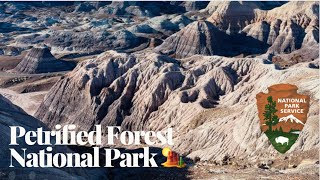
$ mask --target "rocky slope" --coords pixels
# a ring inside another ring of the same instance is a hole
[[[254,5],[260,8],[258,9],[264,10],[268,10],[272,9],[276,7],[278,7],[288,2],[280,1],[252,1],[257,5]],[[210,1],[206,8],[201,10],[203,12],[205,12],[211,15],[215,12],[216,12],[219,7],[220,9],[220,6],[226,6],[227,4],[231,4],[228,2]],[[235,2],[235,4],[239,4],[240,6],[247,5],[251,6],[252,5],[247,4],[251,2]]]
[[[20,73],[32,74],[43,73],[56,72],[61,71],[65,71],[73,69],[74,65],[74,63],[60,60],[57,60],[51,53],[48,47],[44,45],[38,45],[33,47],[30,51],[23,59],[14,69],[13,71]]]
[[[266,136],[261,132],[255,104],[255,94],[266,90],[268,86],[277,83],[291,83],[296,84],[301,92],[309,94],[312,98],[309,119],[298,141],[291,150],[293,152],[309,150],[318,147],[319,143],[317,118],[319,117],[317,103],[320,94],[317,90],[319,86],[317,70],[306,67],[293,67],[286,70],[279,70],[276,66],[265,60],[258,58],[226,58],[218,56],[193,56],[180,61],[164,56],[156,54],[121,54],[110,51],[100,55],[97,59],[88,60],[78,65],[74,71],[68,74],[55,84],[48,94],[35,115],[50,127],[56,124],[77,124],[80,129],[90,130],[94,124],[109,125],[121,125],[124,129],[135,130],[162,130],[168,127],[175,127],[175,149],[187,155],[192,158],[199,157],[203,160],[210,159],[221,159],[226,155],[256,159],[275,155],[276,153],[268,141]]]
[[[158,37],[162,34],[164,35],[163,38],[167,38],[164,36],[169,36],[183,28],[192,22],[192,20],[187,17],[183,15],[179,15],[173,14],[175,15],[164,15],[151,18],[145,22],[134,25],[128,28],[127,30],[133,33],[140,33],[147,34],[152,36],[159,34]]]
[[[80,179],[92,178],[96,178],[105,176],[102,171],[96,170],[92,171],[83,169],[78,169],[38,168],[9,168],[11,160],[10,159],[10,153],[9,148],[13,148],[20,152],[22,148],[28,148],[27,152],[38,152],[47,146],[28,146],[23,139],[17,139],[18,146],[10,146],[10,126],[20,126],[24,127],[28,131],[36,131],[37,128],[42,127],[46,130],[48,130],[43,123],[31,116],[26,113],[20,108],[14,105],[7,99],[0,95],[0,135],[1,139],[0,144],[1,147],[0,152],[0,156],[1,160],[0,165],[0,179],[11,179],[12,177],[16,179],[23,179],[27,176],[32,178],[33,176],[37,179],[52,178],[71,179],[75,178]],[[68,152],[73,152],[67,148],[63,146],[57,146],[53,148],[53,152],[62,152],[66,153]],[[20,166],[13,164],[17,167]]]
[[[201,1],[179,2],[131,2],[65,2],[60,4],[44,3],[36,3],[26,4],[17,2],[7,3],[0,3],[0,9],[4,12],[0,17],[3,28],[3,36],[0,40],[5,46],[0,49],[0,54],[11,55],[16,55],[29,48],[31,44],[46,43],[51,49],[54,54],[70,54],[70,56],[82,56],[96,54],[109,50],[116,50],[124,52],[133,52],[153,47],[165,42],[160,51],[166,54],[171,51],[171,55],[181,58],[190,56],[195,54],[233,56],[253,56],[265,54],[271,58],[274,54],[286,60],[287,58],[280,55],[294,52],[300,49],[310,52],[316,52],[319,42],[319,11],[319,2],[258,2],[254,1],[246,2],[225,2],[213,1],[209,3]],[[190,23],[199,20],[206,20],[206,26],[215,26],[208,28],[210,32],[204,29],[198,29],[195,25],[185,28]],[[201,41],[201,48],[194,47],[200,37],[208,38]],[[302,60],[314,59],[318,54],[312,53],[313,55]],[[14,48],[18,51],[7,52],[8,47]],[[222,50],[216,48],[218,43]],[[222,42],[215,41],[220,38]],[[211,34],[209,36],[200,34]]]
[[[187,2],[182,2],[181,5],[186,8],[184,9],[187,11],[195,11],[203,9],[207,6],[209,2],[207,1],[185,1]]]
[[[211,23],[204,21],[198,21],[189,25],[177,33],[171,36],[165,40],[163,44],[156,48],[156,50],[163,54],[173,55],[178,58],[187,57],[196,54],[210,55],[217,54],[223,50],[219,50],[219,45],[222,41],[218,34],[219,32]]]
[[[167,38],[161,46],[156,50],[164,54],[172,54],[179,58],[186,57],[196,54],[209,55],[235,56],[240,54],[249,55],[262,54],[275,55],[293,52],[300,49],[305,49],[309,52],[313,51],[309,58],[305,58],[301,61],[309,61],[314,59],[319,55],[316,50],[319,46],[319,2],[289,2],[279,7],[270,9],[273,5],[260,2],[234,2],[211,2],[207,7],[205,12],[212,12],[211,16],[207,18],[207,22],[200,26],[196,22],[174,34]],[[301,9],[296,11],[293,9]]]
[[[267,43],[271,46],[268,51],[268,52],[277,54],[282,53],[288,53],[296,50],[302,48],[306,48],[312,46],[319,46],[319,2],[290,2],[280,7],[275,8],[262,14],[256,21],[256,22],[249,25],[243,29],[243,32],[252,37],[259,40]]]
[[[169,14],[185,12],[185,8],[182,7],[184,6],[177,6],[174,4],[170,2],[166,1],[149,2],[131,1],[125,1],[123,2],[119,1],[115,1],[111,3],[111,4],[101,8],[99,10],[100,13],[103,13],[115,15],[126,15],[126,16],[130,15],[145,16],[149,17],[158,16],[161,14]]]
[[[54,54],[69,54],[73,56],[81,56],[94,54],[98,54],[107,50],[135,51],[147,48],[153,39],[163,35],[166,37],[176,32],[190,22],[186,17],[179,20],[179,16],[183,16],[187,9],[192,9],[196,10],[205,6],[206,2],[195,3],[169,2],[132,2],[70,2],[48,3],[37,2],[28,4],[17,2],[0,3],[0,8],[1,12],[5,12],[0,15],[2,30],[0,54],[11,55],[16,55],[23,51],[28,49],[35,44],[44,43],[48,45]],[[140,26],[143,22],[147,22],[148,19],[154,22],[151,28]],[[19,48],[19,52],[11,53],[7,52],[8,47]],[[142,32],[127,31],[128,28],[134,29],[133,25],[138,27]],[[162,15],[171,17],[161,18]]]
[[[207,5],[209,6],[208,8],[212,13],[208,20],[218,27],[220,30],[225,31],[229,34],[236,34],[240,32],[243,28],[251,23],[251,21],[255,19],[256,15],[260,11],[259,7],[259,3],[255,2],[241,2],[235,1],[227,2],[228,1],[220,3],[216,2],[217,3],[213,2],[214,3]]]
[[[218,28],[208,21],[199,20],[190,24],[176,33],[167,38],[162,44],[154,49],[156,53],[157,52],[162,54],[169,55],[176,58],[182,58],[189,57],[196,54],[207,55],[235,56],[242,55],[255,54],[259,54],[265,52],[269,46],[265,43],[248,36],[241,34],[233,35],[229,35],[224,32],[219,30]]]

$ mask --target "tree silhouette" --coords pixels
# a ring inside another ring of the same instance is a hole
[[[265,112],[263,113],[264,117],[265,123],[269,128],[268,131],[272,132],[272,126],[276,125],[277,124],[279,120],[277,115],[274,114],[278,111],[276,108],[276,101],[273,101],[272,96],[270,96],[267,98],[268,104],[265,105]]]
[[[279,131],[282,132],[283,132],[282,127],[280,127]]]

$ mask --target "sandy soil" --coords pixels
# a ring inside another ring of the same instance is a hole
[[[20,54],[22,55],[16,56],[9,56],[1,55],[0,58],[0,70],[4,71],[7,70],[12,69],[17,66],[16,65],[20,63],[20,62],[26,54],[27,52],[25,51]]]
[[[43,99],[47,91],[43,91],[27,93],[19,94],[16,92],[8,89],[0,88],[0,94],[4,96],[10,100],[11,102],[20,107],[26,112],[31,115],[34,115],[35,112],[39,106]]]
[[[285,170],[278,170],[273,168],[269,169],[251,168],[246,168],[244,169],[231,166],[216,166],[209,164],[197,164],[193,166],[188,169],[189,173],[187,177],[191,179],[216,180],[244,179],[248,180],[261,179],[270,179],[274,180],[281,179],[305,179],[303,180],[312,179],[318,179],[319,175],[318,172],[319,168],[319,164],[315,164],[314,162],[306,164],[300,164],[298,167],[294,168],[293,167]]]

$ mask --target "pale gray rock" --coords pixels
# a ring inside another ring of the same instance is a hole
[[[266,43],[252,38],[247,36],[243,34],[239,34],[231,36],[220,30],[210,22],[201,20],[199,20],[190,24],[176,33],[170,36],[159,46],[154,49],[156,53],[157,52],[162,54],[169,55],[176,58],[183,58],[198,54],[203,55],[211,55],[232,56],[252,54],[257,54],[262,53],[266,51],[268,47]]]
[[[4,55],[11,56],[17,56],[21,54],[22,49],[17,47],[12,46],[8,46],[4,48]]]
[[[289,53],[309,45],[307,44],[319,44],[319,38],[318,36],[319,32],[319,2],[290,2],[283,4],[279,3],[273,4],[276,6],[282,5],[279,7],[269,9],[274,5],[261,2],[211,2],[206,9],[211,15],[207,20],[211,22],[219,29],[231,35],[234,35],[239,33],[243,33],[252,38],[264,43],[270,47],[267,53],[274,54]]]
[[[204,111],[199,109],[197,114],[197,108],[186,110],[186,112],[194,112],[194,118],[191,118],[190,123],[186,123],[184,128],[176,128],[183,129],[187,127],[196,125],[197,128],[192,131],[185,131],[186,133],[178,138],[176,148],[182,151],[192,152],[189,156],[190,158],[199,157],[203,160],[215,159],[220,160],[226,154],[240,158],[250,156],[254,159],[268,157],[277,155],[277,153],[268,141],[265,135],[261,132],[255,103],[255,95],[261,91],[265,91],[269,85],[279,83],[292,83],[297,84],[301,92],[310,91],[309,95],[317,102],[320,94],[316,90],[319,85],[315,78],[317,70],[312,70],[306,67],[297,66],[294,68],[284,71],[278,70],[272,65],[263,64],[259,59],[243,61],[239,59],[230,66],[238,75],[241,74],[232,92],[220,97],[220,104],[215,109]],[[310,150],[315,146],[319,146],[319,137],[310,134],[319,133],[317,128],[318,124],[317,118],[319,118],[318,107],[312,102],[308,123],[303,131],[304,133],[299,138],[290,152]],[[187,115],[183,116],[180,122],[189,119]],[[303,80],[293,82],[292,79],[297,79],[303,76]],[[162,107],[168,107],[170,104],[166,104]],[[178,112],[174,112],[178,114],[185,114]],[[183,134],[184,130],[178,133]],[[176,122],[176,117],[172,117]],[[167,110],[167,116],[170,114]],[[201,116],[195,117],[196,114]],[[179,123],[175,125],[181,126]],[[179,105],[175,104],[175,107]],[[176,111],[181,108],[177,108]],[[309,86],[314,83],[316,84]]]
[[[245,27],[242,31],[249,36],[259,40],[267,43],[271,46],[268,50],[268,53],[277,54],[285,53],[289,53],[304,47],[308,47],[319,43],[319,2],[290,2],[282,6],[263,13],[258,14],[255,22]]]
[[[209,2],[210,1],[185,1],[187,2],[183,2],[182,1],[181,6],[185,7],[186,11],[195,11],[200,10],[206,8]]]
[[[260,129],[255,102],[255,95],[261,91],[266,92],[268,86],[278,83],[288,83],[297,85],[301,93],[310,95],[312,100],[308,120],[297,142],[287,154],[318,151],[319,145],[318,127],[319,109],[318,104],[319,98],[318,51],[319,45],[318,2],[224,2],[212,1],[205,10],[185,13],[186,9],[191,10],[201,8],[194,2],[136,2],[113,2],[108,5],[94,5],[90,3],[86,6],[71,5],[58,7],[52,6],[35,11],[36,20],[18,11],[32,7],[15,4],[6,6],[0,14],[1,21],[10,23],[1,42],[8,44],[28,45],[44,41],[51,47],[53,54],[85,54],[105,52],[97,57],[80,62],[74,70],[61,78],[48,93],[35,115],[50,127],[59,124],[77,124],[79,129],[92,130],[95,124],[108,125],[118,125],[127,130],[164,130],[169,127],[174,127],[174,145],[172,149],[193,159],[212,160],[225,163],[225,156],[243,158],[253,163],[258,159],[268,159],[279,156]],[[284,59],[293,60],[296,64],[283,70],[262,57],[280,56]],[[11,27],[33,28],[32,34],[25,34],[22,29],[17,36]],[[165,55],[154,53],[153,49],[158,43],[152,42],[151,38],[165,42],[154,51]],[[216,55],[245,57],[249,55],[253,57],[268,52],[257,58],[229,58]],[[104,52],[111,49],[126,52],[131,49],[138,52],[132,54],[125,54],[112,51]],[[99,12],[80,13],[94,8]],[[200,19],[193,24],[191,19]],[[207,21],[200,20],[207,17]]]
[[[231,156],[246,158],[250,161],[278,155],[265,136],[261,131],[255,103],[255,96],[260,92],[265,92],[270,85],[280,83],[288,83],[298,85],[299,91],[309,94],[312,100],[308,121],[301,135],[289,153],[313,150],[319,146],[318,127],[317,119],[319,116],[317,102],[319,98],[319,91],[318,70],[307,67],[307,65],[294,66],[286,70],[282,70],[260,58],[228,58],[217,56],[192,56],[178,61],[168,57],[156,54],[121,54],[111,51],[100,54],[98,58],[82,62],[75,70],[64,77],[52,88],[35,115],[51,128],[56,124],[77,124],[79,129],[90,130],[95,124],[108,125],[118,125],[127,130],[153,130],[160,131],[170,127],[174,127],[174,150],[187,155],[192,159],[198,157],[202,160],[220,160],[227,154]]]
[[[168,55],[174,55],[174,57],[181,58],[190,56],[195,54],[210,55],[218,54],[219,48],[218,43],[219,45],[218,35],[219,31],[210,23],[205,21],[197,21],[192,23],[178,32],[167,38],[164,43],[157,47],[155,51]]]
[[[251,3],[255,3],[255,5],[259,7],[259,9],[265,10],[269,10],[282,5],[286,3],[287,2],[281,1],[254,1]],[[207,13],[211,15],[213,13],[214,13],[221,5],[222,7],[224,2],[218,1],[210,1],[206,8],[202,10],[202,11]],[[238,3],[243,3],[241,2],[240,2]]]
[[[211,22],[221,30],[226,32],[229,34],[235,34],[240,32],[244,27],[248,25],[255,19],[256,15],[260,10],[259,9],[259,3],[255,2],[244,2],[232,1],[228,2],[227,1],[223,2],[214,2],[209,6],[213,6],[212,7],[210,11],[213,11],[211,15],[207,20]]]
[[[105,7],[102,7],[99,9],[99,13],[103,13],[115,15],[126,15],[126,16],[130,15],[150,17],[158,16],[162,14],[168,14],[181,13],[185,12],[185,8],[181,6],[178,6],[170,2],[160,1],[154,2],[150,2],[144,1],[146,2],[136,1],[127,1],[123,2],[115,1],[109,5]]]
[[[189,18],[183,15],[161,15],[163,16],[159,16],[151,18],[143,23],[142,23],[132,26],[126,29],[129,31],[135,33],[143,33],[152,34],[162,33],[166,35],[171,35],[185,27],[192,22]]]

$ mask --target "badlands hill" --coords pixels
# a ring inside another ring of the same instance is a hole
[[[57,60],[51,53],[48,47],[44,45],[38,45],[33,47],[30,51],[23,59],[15,68],[14,71],[20,73],[32,74],[43,73],[55,72],[71,70],[74,66],[74,63],[60,60]]]
[[[204,21],[198,21],[189,25],[177,33],[173,35],[166,39],[164,43],[155,49],[158,50],[163,54],[169,54],[169,55],[173,54],[176,58],[187,57],[196,54],[210,55],[217,54],[223,52],[219,48],[218,44],[219,44],[223,41],[223,37],[222,33],[218,34],[219,32],[211,23]]]
[[[50,128],[57,124],[77,124],[79,129],[90,130],[97,124],[104,126],[117,125],[127,130],[163,130],[169,127],[174,127],[174,150],[197,163],[184,171],[194,170],[198,179],[250,179],[266,178],[273,173],[275,179],[290,178],[292,174],[299,179],[315,179],[318,175],[319,157],[318,153],[319,145],[319,52],[319,2],[279,2],[275,1],[257,2],[198,2],[65,2],[61,3],[45,2],[26,3],[18,2],[0,2],[0,21],[3,28],[0,39],[0,66],[4,62],[9,63],[4,67],[15,67],[12,58],[16,64],[24,54],[28,53],[15,69],[17,73],[13,74],[0,72],[0,89],[6,97],[16,104],[26,99],[36,100],[37,104],[29,112],[36,110],[35,117],[27,120],[34,122],[37,118]],[[299,92],[311,96],[311,105],[308,119],[297,141],[287,153],[282,155],[275,151],[266,136],[261,130],[257,113],[255,96],[260,92],[267,92],[267,87],[278,83],[290,83],[298,86]],[[70,72],[51,73],[44,75],[37,73],[63,71],[60,58],[77,62],[77,66]],[[12,122],[16,122],[3,111],[1,114]],[[45,43],[48,47],[32,47],[33,45]],[[41,96],[30,96],[32,92],[40,92]],[[235,172],[247,174],[244,176],[231,175]],[[218,171],[213,170],[217,165],[227,165],[233,166],[220,166]],[[129,177],[134,177],[137,171],[133,170]],[[115,170],[116,176],[124,172]],[[30,75],[24,73],[35,73]]]
[[[19,46],[13,54],[18,55],[23,51],[27,50],[30,45],[44,43],[50,47],[53,54],[65,54],[73,57],[96,54],[109,50],[115,50],[123,52],[133,52],[154,47],[164,43],[154,51],[177,58],[185,58],[196,54],[209,55],[219,55],[231,57],[237,56],[241,57],[263,55],[271,60],[275,56],[274,60],[280,63],[285,60],[287,65],[292,65],[301,62],[313,60],[318,57],[319,31],[319,2],[279,2],[275,1],[269,2],[239,2],[235,1],[229,2],[212,1],[212,2],[107,2],[100,3],[96,2],[64,2],[64,6],[52,3],[40,3],[27,4],[14,2],[10,3],[0,3],[0,9],[5,13],[0,18],[3,22],[11,24],[3,35],[3,44]],[[11,54],[6,52],[7,47],[0,47],[4,54]],[[14,34],[19,30],[20,34]],[[191,23],[190,27],[185,27]]]
[[[261,132],[256,108],[254,103],[256,94],[266,90],[268,86],[278,83],[292,83],[297,85],[301,92],[307,92],[312,98],[309,119],[300,137],[291,152],[306,150],[311,150],[318,147],[319,137],[315,136],[318,132],[318,121],[317,98],[320,93],[316,90],[319,85],[318,76],[318,70],[306,67],[297,67],[286,70],[280,70],[274,65],[260,58],[228,58],[216,56],[193,56],[180,61],[164,56],[156,54],[121,54],[109,51],[94,59],[81,63],[70,73],[65,76],[54,85],[37,111],[36,116],[51,128],[56,124],[77,124],[80,129],[90,130],[94,124],[109,125],[118,125],[125,129],[132,130],[162,130],[168,127],[172,127],[176,130],[175,149],[191,157],[199,157],[203,160],[220,159],[226,155],[257,158],[265,156],[266,157],[276,153],[268,141],[267,137]]]
[[[247,33],[247,35],[259,40],[267,43],[271,46],[268,51],[277,54],[285,52],[292,52],[298,49],[303,48],[307,48],[311,46],[318,46],[319,40],[319,2],[290,2],[280,7],[275,8],[260,15],[256,21],[256,22],[244,28],[243,32]]]
[[[229,35],[224,32],[220,31],[218,28],[208,21],[199,20],[190,24],[176,33],[167,38],[161,45],[155,48],[155,52],[162,54],[169,55],[176,58],[182,58],[189,57],[196,54],[207,55],[235,56],[242,54],[242,55],[246,55],[254,53],[262,53],[267,50],[267,44],[242,34],[233,35]]]
[[[208,22],[204,23],[195,23],[183,29],[167,38],[162,45],[155,50],[164,54],[173,54],[176,58],[187,57],[195,54],[210,55],[217,55],[232,56],[242,54],[261,54],[266,53],[271,55],[275,55],[286,53],[290,53],[300,49],[304,49],[310,54],[303,56],[301,61],[313,60],[318,57],[319,39],[319,2],[289,2],[279,7],[268,10],[263,10],[265,4],[253,2],[213,2],[208,5],[207,10],[213,14],[208,18]],[[251,47],[258,47],[259,51]],[[237,45],[243,47],[237,49]],[[303,54],[301,51],[295,54]],[[288,60],[294,55],[292,54]],[[196,25],[202,24],[202,26]]]
[[[215,3],[209,4],[207,8],[211,10],[211,16],[207,19],[223,31],[225,31],[229,34],[236,34],[240,32],[244,27],[250,24],[253,19],[255,19],[255,14],[260,11],[260,4],[255,2],[246,2],[230,1],[232,2],[224,1],[226,2],[219,3]]]

